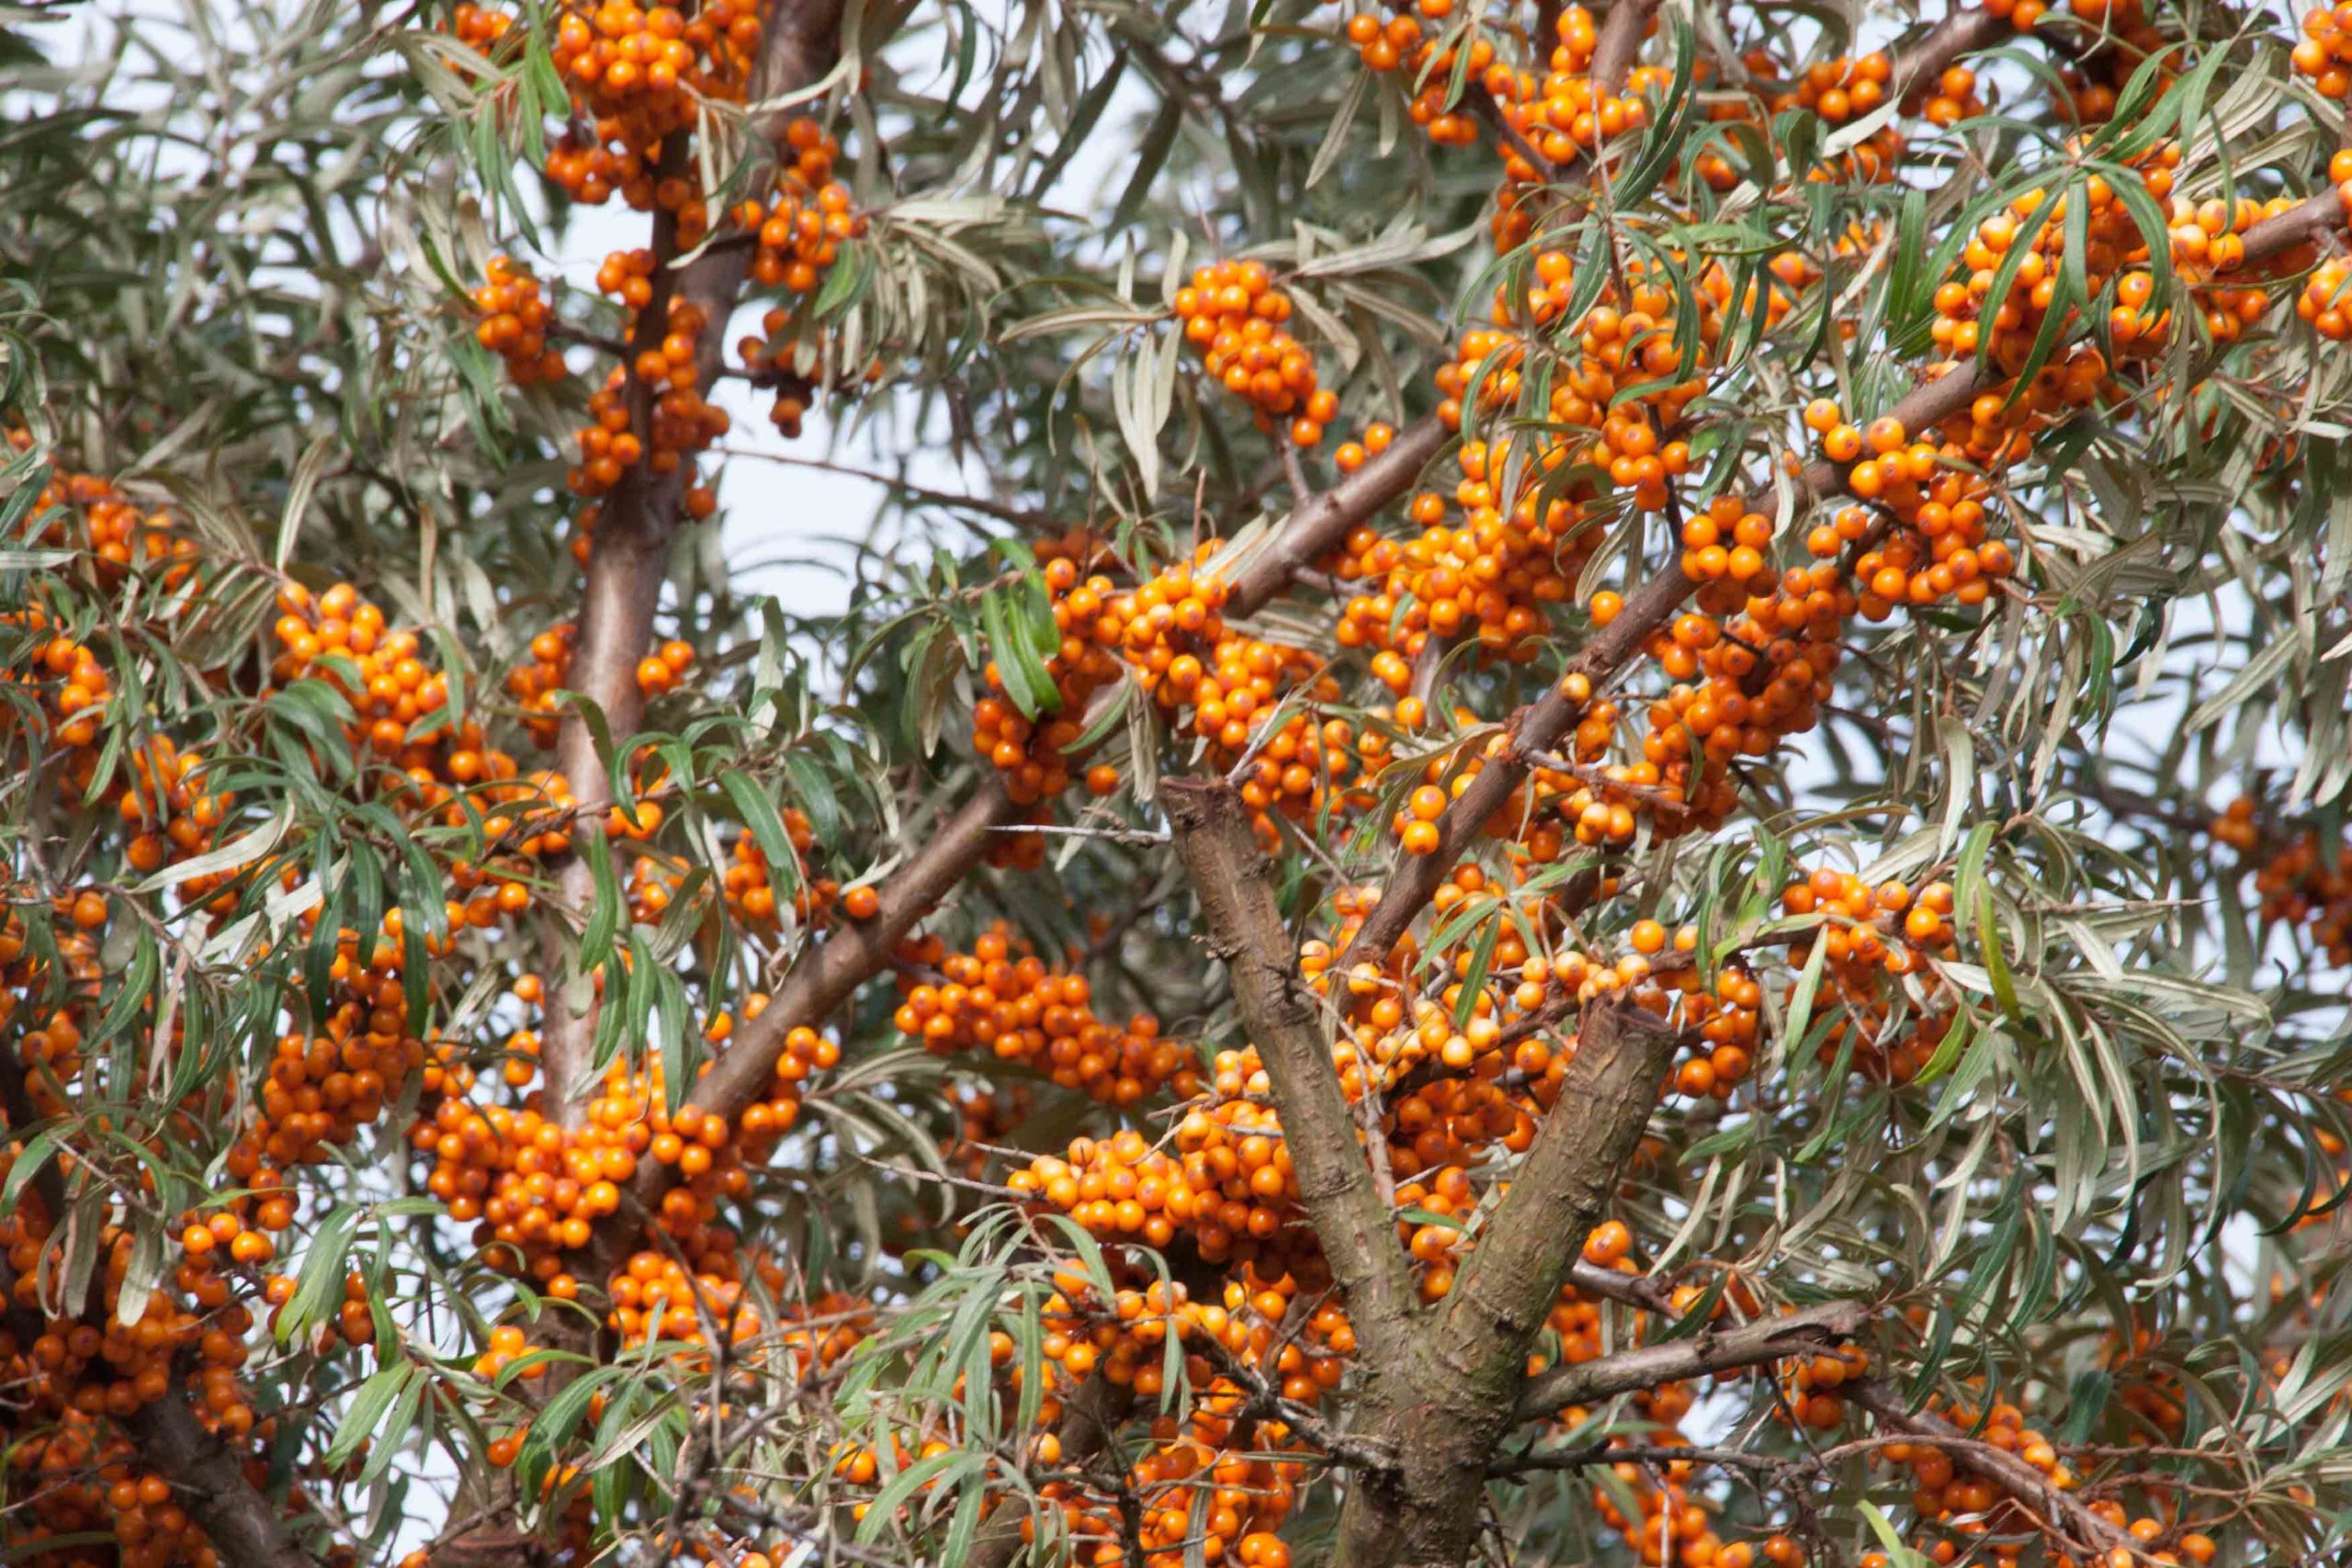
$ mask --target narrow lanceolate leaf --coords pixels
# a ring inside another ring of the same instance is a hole
[[[273,1333],[279,1345],[286,1344],[325,1319],[331,1307],[338,1307],[345,1298],[346,1254],[358,1227],[362,1213],[356,1207],[342,1204],[331,1212],[313,1232],[304,1251],[292,1295],[278,1314]]]
[[[993,665],[1010,698],[1023,717],[1032,720],[1060,710],[1061,698],[1058,689],[1037,654],[1024,626],[1015,622],[1009,593],[1002,589],[991,589],[982,599],[982,615]]]

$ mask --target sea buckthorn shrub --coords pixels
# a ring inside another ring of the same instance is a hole
[[[45,1568],[843,1562],[1231,1568],[1600,1559],[1679,1567],[2309,1563],[2337,1549],[2352,1097],[2340,1027],[2348,969],[2345,389],[2329,341],[2352,336],[2351,12],[2122,0],[1820,7],[1313,2],[1256,10],[910,11],[770,0],[314,10],[254,29],[96,0],[10,44],[19,121],[0,159],[0,1556]]]

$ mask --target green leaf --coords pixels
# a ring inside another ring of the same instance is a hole
[[[407,1360],[401,1360],[379,1369],[363,1382],[345,1407],[322,1461],[330,1469],[339,1469],[356,1453],[361,1444],[378,1434],[378,1428],[398,1395],[422,1370]]]
[[[1008,696],[1024,718],[1033,721],[1045,715],[1060,711],[1061,695],[1049,672],[1036,656],[1026,631],[1015,629],[1003,589],[991,589],[982,597],[982,618],[991,657]]]
[[[863,1542],[876,1540],[895,1522],[897,1513],[919,1489],[934,1481],[946,1485],[964,1475],[980,1471],[989,1462],[987,1454],[952,1449],[917,1461],[901,1471],[876,1493],[857,1528],[857,1540]]]
[[[293,1294],[277,1316],[273,1335],[279,1345],[288,1344],[338,1309],[344,1300],[349,1247],[357,1231],[362,1211],[347,1203],[334,1208],[313,1235],[305,1251]]]
[[[1782,1030],[1783,1038],[1793,1043],[1804,1042],[1812,1019],[1812,1010],[1825,968],[1828,945],[1826,930],[1818,930],[1815,933],[1804,964],[1789,1001],[1787,1015]]]
[[[717,780],[772,869],[796,864],[797,857],[775,802],[752,781],[737,768],[721,769]]]
[[[625,904],[611,854],[600,838],[592,837],[576,851],[587,859],[594,883],[590,915],[582,941],[578,963],[581,973],[587,974],[610,963]]]
[[[15,1158],[0,1189],[0,1212],[15,1214],[23,1188],[35,1179],[48,1163],[58,1155],[62,1140],[58,1131],[52,1128],[43,1130],[30,1138]]]
[[[813,757],[801,750],[790,750],[783,754],[782,764],[794,787],[797,805],[807,814],[816,836],[829,852],[839,852],[847,843],[848,827],[831,780]],[[771,864],[777,863],[771,854]],[[787,852],[786,863],[792,858]]]

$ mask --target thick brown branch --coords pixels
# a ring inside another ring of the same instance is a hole
[[[1979,6],[1956,7],[1925,32],[1898,50],[1894,97],[1907,110],[1914,110],[1934,87],[1947,69],[1962,58],[1991,47],[2013,27],[2007,17]]]
[[[690,1096],[690,1104],[733,1118],[774,1089],[775,1068],[791,1029],[820,1023],[866,980],[888,965],[898,944],[986,855],[994,829],[1017,819],[1024,809],[1012,802],[999,784],[993,782],[931,833],[920,851],[877,888],[878,907],[871,919],[840,925],[797,962],[761,1014],[744,1023]],[[650,1211],[673,1177],[672,1168],[649,1160],[640,1166],[630,1194]],[[600,1226],[588,1266],[601,1270],[616,1264],[628,1244],[625,1226]]]
[[[2314,243],[2331,234],[2343,232],[2346,220],[2346,210],[2336,192],[2331,188],[2248,229],[2243,237],[2247,265],[2273,259],[2302,244]]]
[[[1564,696],[1557,685],[1544,699],[1512,716],[1510,741],[1500,754],[1487,758],[1481,770],[1439,820],[1439,845],[1433,852],[1423,856],[1397,855],[1382,895],[1337,966],[1342,969],[1387,953],[1450,873],[1470,841],[1523,783],[1529,770],[1525,753],[1550,750],[1581,718],[1585,705]],[[1569,665],[1563,677],[1583,674],[1596,693],[1619,672],[1698,587],[1676,564],[1645,584],[1626,602],[1618,617],[1599,632]]]
[[[1519,1406],[1528,1350],[1647,1120],[1678,1034],[1623,1003],[1588,1009],[1578,1046],[1556,1104],[1461,1270],[1434,1323],[1419,1324],[1386,1377],[1362,1395],[1362,1434],[1412,1460],[1393,1474],[1366,1474],[1350,1494],[1340,1516],[1340,1560],[1363,1568],[1409,1568],[1463,1562],[1475,1538],[1485,1476]]]
[[[1707,1331],[1686,1338],[1636,1348],[1590,1361],[1555,1366],[1530,1381],[1519,1403],[1520,1420],[1551,1419],[1565,1406],[1588,1404],[1662,1384],[1824,1350],[1853,1337],[1868,1316],[1868,1308],[1857,1302],[1837,1302],[1758,1321],[1720,1332]]]
[[[1266,863],[1238,794],[1220,780],[1176,779],[1163,784],[1159,794],[1210,932],[1211,950],[1227,965],[1239,1014],[1266,1068],[1305,1209],[1347,1303],[1357,1334],[1375,1361],[1400,1348],[1414,1298],[1406,1259],[1357,1137],[1355,1120],[1332,1066],[1327,1024],[1297,970],[1295,943],[1279,913]]]
[[[1613,90],[1621,87],[1631,73],[1656,11],[1658,0],[1617,0],[1602,20],[1596,39],[1590,68],[1592,81],[1609,84]]]
[[[163,1397],[143,1406],[122,1423],[145,1461],[174,1486],[175,1497],[209,1537],[222,1563],[233,1568],[316,1568],[317,1560],[288,1540],[280,1510],[247,1483],[240,1461],[220,1438],[204,1428],[190,1409],[183,1384],[175,1377]]]
[[[1565,1281],[1577,1290],[1582,1295],[1617,1302],[1621,1304],[1671,1316],[1673,1290],[1666,1281],[1655,1276],[1622,1273],[1578,1258],[1571,1262]]]
[[[1527,1353],[1586,1237],[1601,1216],[1621,1168],[1640,1139],[1680,1034],[1628,1002],[1589,1006],[1580,1019],[1577,1046],[1555,1103],[1446,1298],[1442,1321],[1431,1337],[1431,1356],[1449,1371],[1482,1380],[1502,1374],[1515,1385]]]

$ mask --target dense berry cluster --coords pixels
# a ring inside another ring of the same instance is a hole
[[[2352,6],[2340,4],[2318,4],[2304,12],[2301,20],[2302,36],[2290,53],[2295,71],[2311,80],[2321,96],[2339,100],[2352,94]]]
[[[1083,974],[1051,969],[1001,925],[979,936],[969,953],[948,953],[935,935],[915,944],[899,974],[901,1000],[893,1019],[899,1030],[942,1056],[985,1049],[997,1060],[1030,1067],[1059,1086],[1125,1108],[1167,1087],[1187,1098],[1198,1088],[1188,1048],[1162,1038],[1157,1019],[1138,1012],[1122,1027],[1099,1018],[1091,1007],[1091,988]],[[922,976],[936,972],[937,983]]]
[[[568,372],[561,351],[549,343],[550,309],[541,294],[540,283],[529,269],[501,254],[487,264],[485,283],[473,291],[472,301],[483,318],[475,329],[478,340],[504,362],[510,378],[517,386],[526,387],[560,381]]]
[[[1288,421],[1289,438],[1303,448],[1317,446],[1338,410],[1337,395],[1318,387],[1313,356],[1287,330],[1293,309],[1289,296],[1272,284],[1272,273],[1261,263],[1226,261],[1201,266],[1176,294],[1173,308],[1188,342],[1203,355],[1206,371],[1230,392],[1253,406],[1260,428],[1271,430],[1278,421]]]
[[[840,143],[817,122],[802,117],[790,122],[784,140],[791,161],[777,171],[768,201],[746,200],[732,210],[732,222],[757,239],[752,276],[760,287],[779,291],[785,301],[763,313],[760,335],[744,337],[737,347],[741,358],[756,381],[775,392],[770,418],[787,438],[798,435],[808,409],[811,384],[821,369],[824,348],[805,311],[816,301],[845,243],[867,233],[868,219],[854,209],[849,187],[833,176]]]

